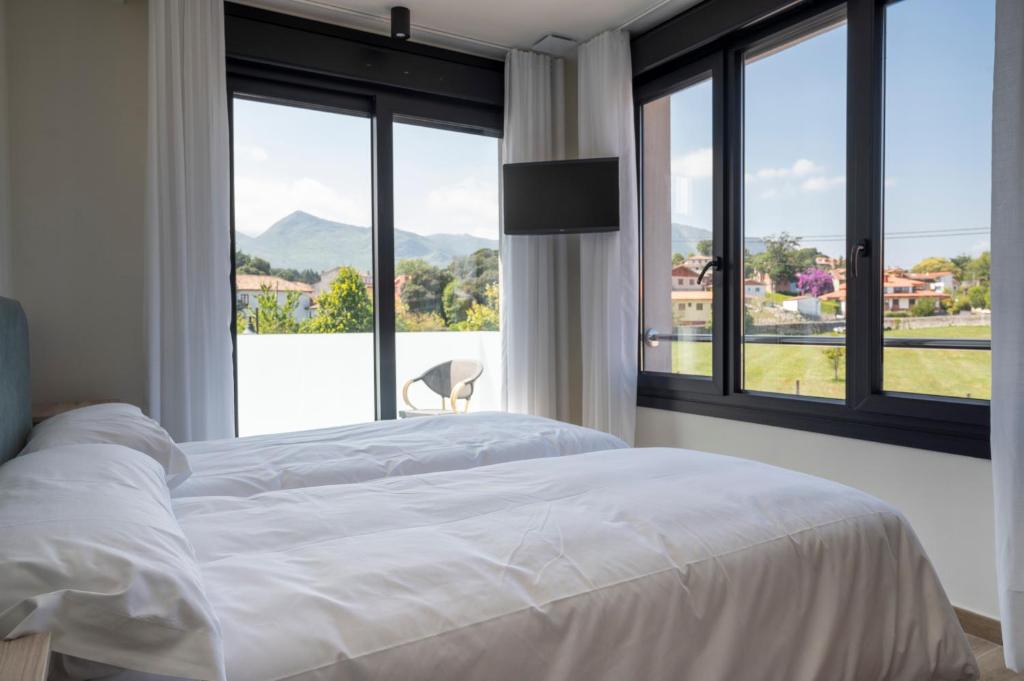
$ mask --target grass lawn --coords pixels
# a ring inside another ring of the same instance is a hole
[[[953,350],[929,348],[885,348],[884,360],[884,388],[891,391],[989,399],[991,394],[991,352],[979,350]],[[839,367],[839,381],[835,380],[831,363],[825,356],[823,347],[788,345],[748,344],[744,351],[746,390],[796,395],[796,380],[800,381],[799,391],[801,395],[841,399],[845,396],[845,365]],[[673,342],[673,372],[695,375],[711,375],[711,343]],[[988,326],[926,328],[888,331],[890,337],[965,338],[989,338],[991,331]]]

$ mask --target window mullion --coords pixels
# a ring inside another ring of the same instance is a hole
[[[880,283],[882,279],[882,241],[881,234],[883,153],[884,55],[882,11],[876,0],[851,0],[848,4],[847,176],[847,343],[847,403],[857,409],[881,389],[882,365],[882,324]]]

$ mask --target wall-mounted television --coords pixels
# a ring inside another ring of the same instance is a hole
[[[503,232],[508,235],[570,234],[593,232],[610,232],[619,230],[619,167],[617,158],[588,159],[519,163],[508,163],[503,166]]]

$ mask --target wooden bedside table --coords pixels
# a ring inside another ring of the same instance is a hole
[[[96,399],[92,400],[74,401],[55,403],[43,403],[32,406],[32,422],[35,426],[42,421],[64,412],[83,407],[101,404],[120,402],[119,400],[109,399]]]
[[[50,651],[50,637],[48,633],[25,636],[17,639],[9,640],[0,640],[0,678],[4,681],[46,681]]]

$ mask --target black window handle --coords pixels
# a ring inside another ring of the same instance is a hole
[[[848,264],[852,269],[852,277],[859,277],[859,258],[870,255],[870,242],[866,239],[862,239],[851,248],[850,256]]]
[[[697,278],[697,284],[701,285],[704,277],[708,269],[712,268],[716,271],[722,270],[723,260],[720,256],[716,256],[706,263],[700,272]]]

